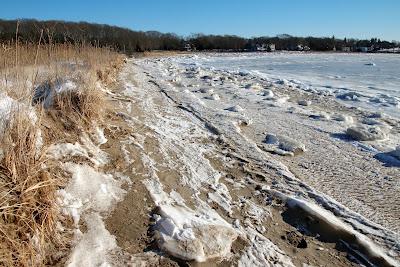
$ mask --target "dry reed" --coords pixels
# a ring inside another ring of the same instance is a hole
[[[69,238],[55,229],[61,218],[57,207],[56,192],[63,180],[51,159],[46,158],[45,147],[40,146],[40,134],[53,131],[47,124],[68,121],[72,129],[90,126],[94,122],[102,119],[105,105],[103,93],[97,89],[96,82],[109,82],[110,76],[115,74],[119,65],[114,62],[122,62],[122,56],[108,49],[85,45],[61,44],[21,44],[17,42],[13,43],[1,44],[0,53],[0,93],[10,97],[18,103],[5,118],[0,118],[0,169],[0,266],[42,266],[54,263],[57,249],[66,249],[65,240]],[[41,104],[32,106],[32,98],[36,88],[46,82],[50,83],[50,90],[54,90],[54,81],[62,79],[73,79],[78,85],[77,90],[65,91],[55,95],[52,105],[46,111]],[[60,141],[53,137],[63,138],[59,135],[43,134],[45,146]],[[32,112],[41,116],[36,120],[32,119]]]

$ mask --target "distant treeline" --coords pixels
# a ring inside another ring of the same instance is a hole
[[[313,37],[295,37],[288,35],[282,35],[275,37],[266,37],[246,38],[230,35],[210,35],[198,34],[187,37],[182,37],[172,33],[162,33],[154,31],[135,31],[125,28],[113,26],[83,22],[47,21],[41,21],[26,19],[22,20],[0,20],[0,42],[11,42],[15,41],[18,26],[18,42],[38,43],[40,38],[42,43],[88,43],[98,46],[103,47],[107,46],[119,51],[128,52],[140,52],[154,50],[184,50],[186,49],[203,51],[208,50],[231,51],[253,51],[258,49],[264,45],[270,47],[269,45],[273,44],[276,50],[303,50],[322,51],[343,50],[356,51],[362,48],[370,48],[368,51],[393,48],[399,46],[398,42],[381,41],[380,39],[374,38],[370,40],[344,39],[337,39],[334,37],[325,37],[321,38]]]
[[[41,43],[88,43],[102,47],[108,46],[120,51],[133,52],[137,51],[162,50],[180,50],[184,46],[182,38],[174,34],[166,34],[153,31],[149,32],[135,31],[125,28],[101,24],[82,22],[48,21],[40,21],[28,19],[22,20],[0,20],[0,43],[15,41],[18,23],[18,38],[19,42],[38,43],[41,38]]]
[[[256,37],[248,39],[236,36],[228,36],[204,35],[198,34],[187,39],[187,43],[199,50],[250,51],[259,50],[264,48],[266,50],[271,49],[271,44],[273,44],[275,50],[293,50],[330,51],[334,50],[357,51],[362,51],[362,48],[368,48],[368,51],[376,51],[382,49],[386,49],[398,47],[399,43],[394,41],[390,42],[381,40],[377,38],[373,38],[369,40],[347,39],[336,39],[334,36],[330,37],[296,37],[288,35],[281,35],[274,37]]]

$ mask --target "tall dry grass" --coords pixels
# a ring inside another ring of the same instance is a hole
[[[117,68],[123,57],[119,54],[108,49],[84,45],[28,44],[15,43],[0,44],[0,97],[7,95],[17,103],[10,113],[0,119],[0,262],[0,266],[42,266],[56,263],[61,257],[59,251],[68,249],[69,231],[61,232],[56,229],[62,219],[57,207],[56,192],[65,179],[56,167],[57,163],[46,157],[45,151],[46,146],[59,141],[70,132],[88,127],[93,123],[102,119],[105,105],[103,92],[98,89],[97,82],[108,83],[111,76],[117,72]],[[74,80],[77,85],[77,90],[65,91],[55,95],[52,104],[45,108],[41,101],[32,101],[37,88],[46,84],[53,93],[57,80]],[[32,119],[32,112],[36,115],[37,119]]]
[[[0,265],[11,266],[28,265],[33,266],[42,263],[45,257],[44,241],[50,240],[55,241],[54,228],[57,215],[55,204],[55,196],[56,184],[48,170],[43,167],[45,159],[38,141],[40,140],[38,124],[34,124],[27,108],[19,108],[15,107],[10,115],[2,121],[4,126],[1,134],[0,145],[3,153],[0,163]]]

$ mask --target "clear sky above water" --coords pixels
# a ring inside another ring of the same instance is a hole
[[[282,1],[274,0],[141,0],[85,0],[2,0],[0,4],[0,18],[5,19],[25,18],[48,19],[57,19],[73,21],[84,21],[102,23],[126,27],[136,30],[155,30],[163,32],[174,32],[180,35],[189,35],[193,33],[220,34],[234,34],[246,37],[257,36],[272,36],[285,33],[298,36],[327,36],[363,38],[370,38],[375,37],[388,40],[400,40],[400,0],[286,0]]]

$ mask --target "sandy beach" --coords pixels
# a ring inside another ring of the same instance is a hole
[[[178,57],[191,57],[179,54],[178,56],[129,59],[121,74],[119,84],[109,93],[115,107],[116,120],[123,135],[111,135],[121,146],[108,142],[106,151],[110,154],[123,153],[118,165],[126,176],[134,177],[132,189],[106,220],[106,227],[116,238],[121,250],[115,257],[120,260],[124,254],[127,262],[154,262],[158,264],[195,264],[192,260],[218,265],[268,266],[273,258],[276,263],[285,266],[308,264],[312,266],[323,266],[335,262],[335,266],[363,265],[366,259],[359,255],[367,255],[368,260],[382,266],[396,265],[399,249],[399,212],[397,203],[399,194],[397,158],[388,152],[380,159],[376,151],[398,141],[399,121],[390,117],[374,118],[389,129],[387,140],[358,141],[349,135],[348,129],[360,124],[375,114],[340,104],[334,97],[297,90],[286,84],[275,83],[251,74],[208,69],[197,66],[195,56],[192,64],[180,64]],[[139,252],[150,245],[163,256]],[[130,214],[152,214],[148,220],[135,220]],[[112,150],[113,146],[119,147],[119,152]],[[126,253],[136,255],[129,258]]]

